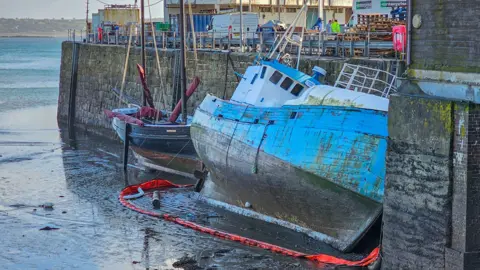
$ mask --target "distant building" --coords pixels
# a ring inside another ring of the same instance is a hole
[[[302,5],[302,0],[242,0],[243,11],[249,11],[258,13],[260,20],[260,24],[266,23],[270,20],[279,20],[287,24],[291,23]],[[192,14],[220,14],[240,11],[240,0],[185,0],[185,13],[188,17],[189,8],[188,1],[191,1]],[[324,7],[327,21],[336,18],[341,25],[347,23],[352,14],[352,4],[353,0],[324,0]],[[179,0],[165,0],[165,19],[171,23],[175,27],[179,13]],[[308,4],[307,27],[310,28],[316,22],[318,15],[318,0],[308,0]]]
[[[122,26],[133,24],[140,24],[140,11],[137,5],[106,5],[104,9],[104,23],[107,24]]]

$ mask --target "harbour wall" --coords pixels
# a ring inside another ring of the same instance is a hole
[[[412,6],[411,53],[408,75],[419,88],[432,95],[453,99],[460,99],[480,103],[480,47],[477,23],[478,11],[478,2],[474,0],[411,0]]]
[[[455,72],[476,73],[480,72],[480,45],[478,41],[480,29],[478,27],[478,2],[475,0],[412,0],[412,16],[416,16],[421,19],[421,23],[418,28],[412,26],[412,40],[411,44],[412,52],[412,69]]]
[[[389,112],[389,137],[387,158],[384,205],[382,250],[383,254],[382,269],[480,269],[480,203],[480,104],[428,97],[398,95],[391,97]]]
[[[76,90],[74,100],[74,119],[75,125],[97,133],[111,136],[110,120],[105,117],[103,110],[117,108],[121,105],[119,100],[111,88],[121,88],[127,50],[125,46],[86,44],[77,42],[78,54]],[[193,114],[194,110],[201,102],[207,93],[220,97],[230,98],[237,83],[237,77],[228,61],[227,53],[222,52],[198,51],[196,61],[193,52],[188,52],[186,69],[188,85],[194,76],[198,76],[201,82],[197,90],[188,101],[187,107],[189,114]],[[171,109],[176,100],[174,89],[172,85],[176,65],[175,58],[179,51],[169,50],[159,50],[160,73],[157,67],[156,53],[152,48],[146,51],[146,60],[148,85],[156,101],[156,107],[163,109]],[[327,72],[326,80],[329,84],[333,84],[344,63],[360,64],[384,70],[391,71],[396,68],[396,61],[389,59],[351,59],[304,57],[301,61],[299,69],[311,75],[313,66],[323,67]],[[58,106],[58,120],[66,121],[68,114],[72,69],[72,42],[63,42],[62,47],[59,99]],[[142,88],[136,67],[136,63],[141,63],[141,52],[139,48],[131,48],[125,80],[124,93],[140,101]],[[252,53],[231,53],[230,57],[233,63],[235,71],[241,74],[254,60],[256,55]],[[400,67],[399,74],[404,71]]]

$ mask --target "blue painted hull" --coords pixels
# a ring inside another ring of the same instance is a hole
[[[329,106],[285,106],[278,108],[266,108],[250,107],[221,100],[211,96],[207,96],[195,113],[191,128],[191,137],[198,155],[213,175],[211,188],[204,191],[205,195],[233,204],[240,205],[247,201],[251,203],[255,211],[289,221],[318,233],[319,238],[344,251],[350,250],[381,213],[384,188],[386,143],[387,131],[387,114],[383,112],[353,108]]]

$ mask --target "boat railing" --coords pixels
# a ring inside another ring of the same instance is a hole
[[[360,92],[377,95],[386,98],[388,98],[391,93],[397,92],[396,83],[397,76],[389,72],[378,69],[365,66],[349,64],[345,63],[336,81],[334,86],[337,87]]]

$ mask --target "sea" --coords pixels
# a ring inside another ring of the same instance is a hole
[[[0,111],[2,111],[42,106],[55,105],[58,99],[59,76],[61,53],[61,48],[62,38],[0,38]]]

